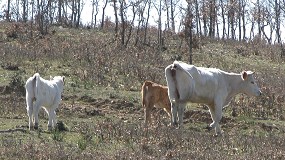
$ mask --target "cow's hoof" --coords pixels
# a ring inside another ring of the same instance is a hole
[[[208,126],[205,127],[205,129],[207,129],[209,131],[213,129],[213,127],[212,127],[208,125]]]
[[[38,130],[38,124],[35,124],[34,129],[37,130]]]
[[[48,131],[52,131],[52,126],[48,126]]]
[[[220,132],[215,132],[217,133],[213,136],[216,137],[222,137],[224,132],[222,131],[218,131]]]
[[[223,137],[223,134],[221,133],[217,133],[213,136],[216,137]]]

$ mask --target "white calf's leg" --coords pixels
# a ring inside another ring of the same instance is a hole
[[[172,126],[176,126],[177,124],[177,105],[179,104],[171,103],[171,107],[172,121]]]
[[[53,126],[55,128],[57,124],[56,113],[54,109],[53,111],[51,111],[52,124],[52,128]]]
[[[178,109],[178,125],[181,126],[183,125],[183,120],[184,112],[186,104],[184,103],[180,103]]]
[[[40,105],[42,104],[38,101],[36,101],[34,107],[33,107],[34,121],[34,128],[37,129],[38,129],[39,122],[39,118],[38,117],[39,111],[41,107]]]
[[[48,114],[48,126],[47,124],[48,128],[49,131],[52,130],[52,125],[53,117],[53,113],[50,109],[46,109],[46,111]]]
[[[30,131],[33,127],[33,107],[32,102],[30,105],[28,102],[27,108],[27,112],[29,119],[29,129]]]

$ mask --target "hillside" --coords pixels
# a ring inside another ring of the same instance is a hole
[[[149,38],[148,43],[135,45],[134,39],[130,40],[130,45],[122,47],[112,31],[91,29],[72,29],[54,26],[46,36],[41,35],[22,24],[15,28],[11,22],[0,25],[0,110],[0,159],[281,159],[285,159],[284,136],[285,129],[284,116],[284,95],[285,69],[284,60],[280,55],[279,47],[267,44],[261,40],[254,40],[250,42],[242,42],[202,38],[196,39],[197,47],[193,49],[193,63],[198,66],[219,68],[229,72],[240,72],[244,70],[250,70],[255,71],[257,81],[263,93],[262,97],[256,98],[240,95],[234,98],[225,110],[221,125],[224,135],[220,137],[213,137],[214,131],[209,131],[204,128],[212,121],[208,109],[204,105],[188,104],[185,114],[184,129],[177,129],[167,126],[170,120],[163,111],[155,110],[153,114],[157,117],[148,131],[143,128],[144,113],[141,106],[140,89],[144,80],[151,80],[165,85],[164,68],[176,59],[187,62],[189,57],[186,42],[177,35],[166,35],[163,50],[157,47],[155,36]],[[28,77],[32,76],[36,71],[43,77],[49,80],[49,76],[62,75],[66,77],[63,99],[57,112],[57,119],[65,125],[65,130],[46,131],[47,127],[47,115],[41,109],[39,130],[33,131],[28,130],[28,117],[26,111],[25,92],[24,85]],[[152,35],[156,35],[155,30],[150,30]],[[234,111],[237,116],[231,116]]]

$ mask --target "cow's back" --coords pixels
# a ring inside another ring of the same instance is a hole
[[[220,70],[215,68],[211,68],[197,67],[193,65],[189,65],[185,63],[181,63],[180,66],[192,76],[190,79],[192,85],[188,87],[191,87],[191,95],[188,96],[188,100],[191,102],[196,103],[204,103],[209,104],[213,103],[215,97],[218,92],[219,94],[219,90],[224,90],[226,89],[225,78],[223,71]]]
[[[57,84],[51,81],[40,78],[37,85],[37,92],[36,97],[45,107],[49,107],[49,106],[54,104],[56,99],[60,98],[60,94],[58,90]]]

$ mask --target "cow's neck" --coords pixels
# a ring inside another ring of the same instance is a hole
[[[227,86],[229,86],[228,91],[228,95],[226,100],[226,104],[228,104],[230,102],[231,98],[232,98],[236,95],[240,93],[243,93],[243,89],[242,85],[243,81],[240,74],[232,73],[228,73],[228,81],[229,85]]]

